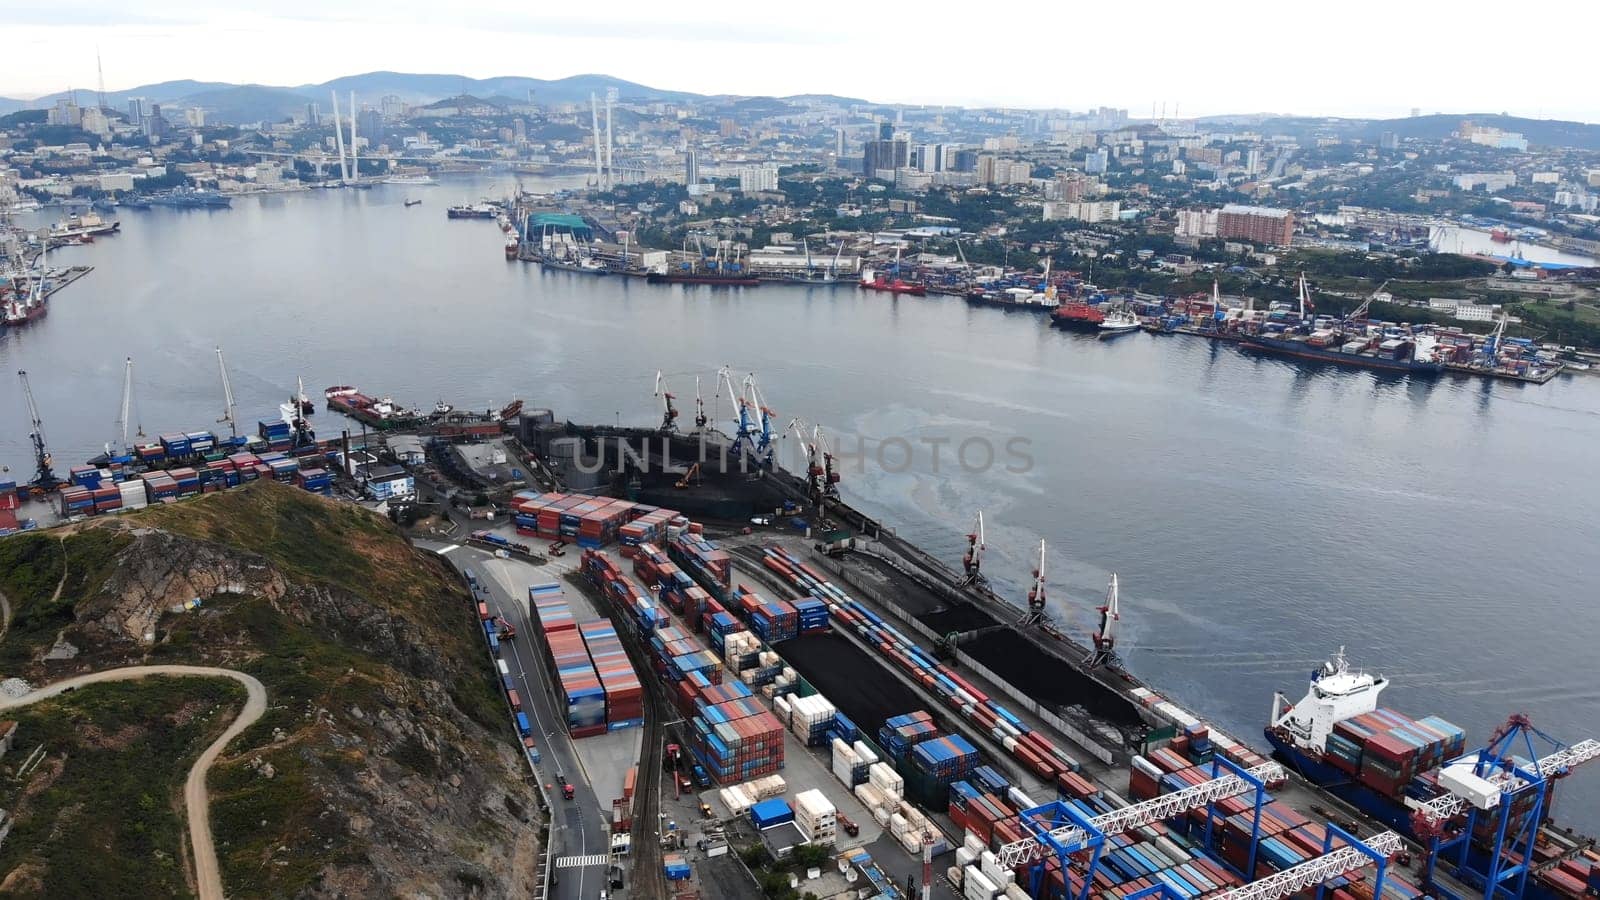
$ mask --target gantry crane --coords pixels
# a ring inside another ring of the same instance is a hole
[[[996,854],[1001,869],[1012,869],[1033,864],[1031,896],[1038,896],[1044,875],[1043,861],[1054,855],[1066,871],[1071,855],[1088,853],[1081,889],[1074,900],[1084,900],[1090,891],[1107,838],[1231,798],[1253,793],[1254,797],[1248,871],[1254,871],[1262,810],[1269,798],[1265,786],[1287,778],[1282,766],[1271,761],[1246,770],[1220,755],[1211,761],[1211,780],[1093,817],[1074,804],[1058,801],[1018,812],[1026,838],[1001,846]],[[1212,836],[1208,828],[1205,841],[1209,844]]]
[[[234,438],[238,437],[235,401],[223,354],[219,345],[215,351],[218,362],[222,386],[224,394],[224,414],[216,420],[220,423],[225,422],[230,426],[230,437]]]
[[[1567,747],[1535,728],[1525,714],[1513,715],[1481,750],[1455,760],[1440,771],[1439,784],[1447,793],[1427,800],[1407,800],[1413,810],[1412,829],[1429,844],[1425,878],[1430,885],[1440,859],[1446,859],[1453,873],[1483,888],[1485,899],[1521,898],[1535,862],[1533,851],[1551,799],[1552,782],[1567,775],[1575,767],[1600,757],[1600,741],[1588,739]],[[1495,841],[1485,854],[1471,855],[1473,836],[1481,823],[1488,823]],[[1535,749],[1533,737],[1548,741],[1555,749],[1541,756]],[[1442,895],[1455,896],[1433,885]]]
[[[962,559],[964,576],[958,584],[961,588],[986,583],[986,579],[981,570],[982,556],[986,546],[984,520],[982,510],[976,513],[972,529],[966,536],[969,545]]]
[[[666,387],[662,373],[659,369],[656,374],[655,386],[653,395],[661,400],[663,409],[662,420],[659,430],[666,435],[677,431],[676,420],[679,414],[674,405],[675,395]]]
[[[1116,625],[1120,618],[1119,611],[1119,587],[1116,573],[1111,574],[1105,604],[1097,608],[1100,616],[1099,624],[1093,636],[1093,649],[1087,660],[1088,665],[1095,667],[1113,664],[1116,660],[1115,645],[1115,633]]]
[[[1328,822],[1324,854],[1245,885],[1213,895],[1214,900],[1274,900],[1295,895],[1371,863],[1377,866],[1377,877],[1371,888],[1371,896],[1381,897],[1387,872],[1388,860],[1404,848],[1404,842],[1396,832],[1386,831],[1360,840],[1340,828]],[[1336,836],[1344,841],[1344,845],[1334,849],[1332,843]]]
[[[1046,542],[1040,540],[1038,562],[1033,571],[1033,581],[1027,595],[1027,611],[1019,621],[1019,625],[1025,627],[1035,625],[1044,621],[1046,613],[1046,597],[1044,572],[1045,550]]]
[[[47,448],[41,420],[26,370],[19,370],[18,374],[28,409],[30,428],[29,436],[33,447],[36,466],[35,476],[30,483],[33,494],[40,495],[48,493],[56,489],[62,483],[53,470],[53,460]]]

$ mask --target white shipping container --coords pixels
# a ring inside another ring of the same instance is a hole
[[[959,888],[962,884],[963,878],[963,868],[960,866],[950,866],[947,870],[947,876],[952,883]]]
[[[955,856],[958,865],[963,866],[971,865],[976,858],[976,854],[968,846],[957,848]]]
[[[885,808],[877,807],[873,809],[873,815],[876,822],[881,826],[888,826],[890,819],[890,814]]]
[[[885,792],[898,797],[904,794],[904,781],[902,777],[885,763],[879,762],[871,765],[869,769],[869,781]]]
[[[871,764],[879,761],[875,752],[862,741],[857,740],[852,746],[852,749],[860,759],[862,763]]]
[[[1030,900],[1026,891],[1016,884],[1013,883],[1006,886],[1003,896],[1008,900]]]
[[[1006,794],[1007,799],[1011,802],[1014,807],[1019,810],[1026,810],[1038,807],[1039,805],[1021,791],[1014,787],[1008,787]]]
[[[964,891],[963,896],[968,900],[991,900],[999,889],[976,868],[968,867],[964,874]]]
[[[972,853],[974,858],[985,849],[985,844],[979,836],[969,831],[965,834],[964,847]]]
[[[890,830],[892,835],[897,838],[903,837],[906,833],[908,826],[905,817],[898,813],[892,814],[889,818]]]

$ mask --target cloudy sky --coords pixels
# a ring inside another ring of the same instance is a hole
[[[1513,6],[1460,0],[1445,7],[1392,0],[1186,2],[978,2],[950,0],[898,4],[823,0],[801,3],[610,0],[604,4],[434,0],[145,0],[8,0],[0,5],[0,33],[6,37],[0,96],[27,97],[95,85],[95,48],[99,46],[110,91],[173,78],[295,86],[375,69],[485,76],[513,75],[554,78],[591,71],[665,88],[711,93],[774,94],[829,92],[889,102],[1079,108],[1111,104],[1148,116],[1154,102],[1185,115],[1264,111],[1338,115],[1404,115],[1414,106],[1429,112],[1505,111],[1528,116],[1600,121],[1600,103],[1579,45],[1546,40],[1565,26],[1591,35],[1600,17],[1591,4],[1574,0],[1526,0]],[[1512,10],[1518,22],[1539,24],[1543,52],[1526,58],[1503,29]]]

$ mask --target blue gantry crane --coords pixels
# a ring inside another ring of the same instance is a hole
[[[1439,784],[1446,792],[1428,800],[1411,800],[1413,831],[1429,845],[1424,885],[1449,900],[1466,900],[1434,882],[1435,871],[1441,867],[1469,885],[1481,889],[1486,900],[1519,900],[1525,895],[1528,879],[1537,864],[1533,851],[1551,802],[1554,781],[1566,776],[1576,766],[1600,757],[1600,741],[1589,739],[1567,747],[1534,727],[1526,715],[1514,715],[1494,734],[1484,748],[1448,763],[1439,773]],[[1534,739],[1545,742],[1551,748],[1540,756]]]

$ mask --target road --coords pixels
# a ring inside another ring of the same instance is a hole
[[[513,682],[534,728],[534,737],[543,758],[535,770],[552,798],[552,858],[609,854],[609,799],[602,805],[587,782],[566,728],[564,713],[556,707],[551,679],[540,658],[533,637],[535,626],[526,612],[525,594],[519,602],[502,583],[502,575],[508,576],[525,591],[536,568],[522,561],[497,559],[491,552],[463,544],[443,556],[457,571],[472,572],[485,589],[490,610],[516,627],[518,639],[501,643],[501,658],[507,662]],[[551,889],[551,898],[591,900],[603,885],[604,865],[556,869],[560,881]],[[562,801],[559,774],[575,787],[574,800]],[[451,545],[421,540],[413,542],[419,547],[437,552]]]
[[[247,689],[247,701],[239,716],[195,761],[186,779],[184,793],[199,897],[203,900],[223,900],[224,892],[209,823],[209,796],[206,785],[206,778],[211,767],[231,740],[259,719],[266,709],[266,690],[257,679],[241,672],[213,667],[177,665],[157,665],[113,669],[72,677],[38,689],[18,698],[0,700],[0,711],[22,707],[59,695],[68,690],[97,683],[136,680],[152,676],[200,677],[225,677],[241,683]]]

